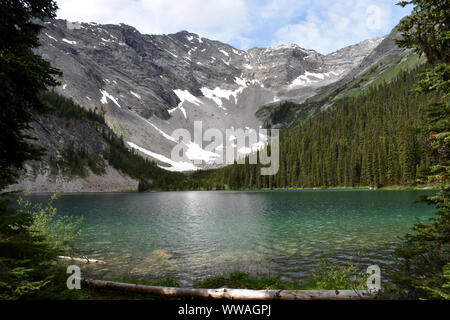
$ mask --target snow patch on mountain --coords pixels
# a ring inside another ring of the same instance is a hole
[[[193,142],[191,142],[187,144],[188,149],[185,154],[188,159],[191,160],[200,160],[206,162],[207,164],[211,164],[212,163],[219,158],[220,158],[220,155],[216,153],[211,152],[204,150],[197,144]]]
[[[128,141],[127,143],[130,147],[139,151],[159,161],[167,164],[171,166],[170,167],[166,167],[164,166],[158,165],[159,167],[169,171],[175,172],[194,171],[198,170],[198,168],[190,162],[177,162],[170,159],[165,156],[151,151],[146,149],[139,146],[134,143]]]
[[[46,36],[51,39],[57,42],[58,42],[58,40],[52,36],[47,33],[45,33]]]
[[[173,91],[181,101],[178,105],[178,106],[172,109],[168,110],[169,113],[171,113],[178,109],[182,112],[185,118],[187,119],[186,109],[182,106],[185,101],[187,101],[194,104],[198,106],[203,103],[200,100],[194,96],[187,90],[174,89]]]
[[[170,141],[177,143],[179,142],[174,138],[166,133],[160,129],[155,125],[146,119],[141,117],[140,118],[142,119],[148,124],[154,128],[157,131],[165,138]]]
[[[116,98],[110,94],[105,90],[101,90],[100,88],[100,92],[102,93],[102,97],[101,100],[100,100],[102,104],[107,104],[108,102],[107,98],[108,99],[109,99],[120,108],[122,108],[121,107]]]
[[[179,58],[178,57],[177,55],[173,53],[168,50],[164,49],[164,51],[165,51],[171,55],[175,58]]]
[[[130,91],[131,94],[137,98],[141,100],[141,96],[138,94],[132,91]]]
[[[301,75],[295,79],[293,81],[289,86],[290,88],[300,86],[306,86],[311,84],[320,82],[326,79],[331,79],[332,77],[336,77],[340,75],[340,74],[341,73],[332,71],[324,73],[317,73],[307,71],[302,75]]]
[[[220,108],[224,110],[228,110],[224,107],[223,108],[223,103],[222,99],[231,100],[229,99],[233,96],[235,100],[234,100],[236,104],[237,100],[237,97],[240,92],[241,94],[245,87],[241,87],[235,90],[221,89],[223,88],[216,87],[216,88],[212,90],[208,88],[204,87],[200,89],[202,93],[205,97],[210,99],[214,101],[218,106]]]
[[[78,43],[75,41],[71,41],[67,39],[63,38],[62,41],[72,45],[76,45]]]
[[[229,57],[229,53],[222,49],[218,50],[227,57]]]

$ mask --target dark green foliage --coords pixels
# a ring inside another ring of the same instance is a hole
[[[56,209],[52,206],[52,202],[57,196],[53,196],[47,205],[43,206],[39,205],[35,206],[26,201],[19,201],[19,209],[12,209],[8,199],[0,199],[0,299],[24,299],[76,298],[77,294],[69,291],[66,286],[67,275],[63,266],[57,263],[57,255],[67,255],[74,239],[78,235],[80,228],[80,223],[67,217],[56,218]]]
[[[138,186],[138,192],[144,192],[150,190],[152,187],[151,183],[147,182],[149,181],[144,180],[140,180]]]
[[[21,168],[26,160],[37,159],[43,151],[32,146],[29,141],[30,137],[24,133],[32,119],[32,112],[42,111],[46,108],[39,98],[39,92],[57,84],[54,77],[62,73],[51,67],[49,63],[33,53],[33,49],[39,46],[38,35],[42,27],[36,23],[36,19],[42,19],[55,16],[56,6],[55,1],[45,0],[9,0],[0,2],[0,87],[0,173],[0,190],[17,179],[17,169]],[[46,235],[33,229],[36,221],[31,212],[13,209],[8,200],[0,199],[0,297],[5,299],[26,298],[48,298],[52,296],[47,289],[58,287],[58,295],[62,292],[61,285],[65,282],[55,282],[55,278],[63,273],[62,269],[53,262],[57,256],[64,253],[63,249],[52,245]]]
[[[84,159],[83,155],[74,149],[73,145],[69,145],[68,147],[64,149],[62,153],[63,159],[61,162],[64,166],[63,172],[64,171],[72,176],[79,176],[83,177],[86,176],[85,166]]]
[[[310,276],[309,281],[306,287],[307,289],[320,290],[362,290],[367,289],[367,281],[370,275],[365,272],[359,270],[350,262],[344,266],[340,266],[327,259],[323,259],[317,266],[313,273]]]
[[[36,235],[41,235],[50,246],[51,247],[59,250],[63,253],[68,254],[73,248],[73,241],[78,237],[81,232],[82,218],[74,219],[76,218],[65,216],[57,216],[57,210],[53,205],[59,194],[53,194],[45,205],[41,203],[35,204],[27,200],[19,198],[18,203],[18,209],[20,213],[26,213],[31,215],[33,222],[29,228],[30,231]]]
[[[82,108],[74,102],[71,98],[67,98],[52,91],[45,90],[40,92],[40,99],[45,106],[47,107],[44,111],[46,112],[62,118],[71,119],[86,120],[106,125],[103,112],[100,113]]]
[[[64,148],[61,153],[62,157],[60,160],[50,159],[50,164],[53,173],[61,173],[71,177],[77,176],[82,177],[87,177],[87,172],[86,168],[89,168],[94,174],[98,175],[102,175],[106,173],[105,166],[106,165],[102,157],[95,153],[89,153],[85,147],[77,149],[71,144]],[[53,168],[55,171],[53,172]]]
[[[42,236],[31,233],[29,229],[33,222],[31,214],[23,213],[18,213],[10,207],[9,201],[5,200],[0,200],[0,239],[4,240],[0,242],[0,291],[3,298],[11,298],[15,297],[26,296],[45,286],[49,283],[51,278],[47,270],[51,267],[50,262],[55,259],[59,252],[51,249]]]
[[[268,118],[263,125],[263,127],[270,127],[279,124],[289,127],[290,126],[301,123],[311,116],[314,111],[321,106],[321,102],[306,102],[302,104],[296,104],[292,102],[285,101],[275,105],[271,105],[260,107],[254,116],[261,117],[266,117]]]
[[[96,175],[102,175],[106,173],[105,167],[106,165],[101,155],[93,152],[89,152],[86,146],[75,147],[73,144],[70,144],[62,150],[60,159],[56,159],[51,156],[49,160],[52,171],[55,175],[61,173],[72,177],[76,176],[83,177],[87,177],[87,167]],[[94,111],[85,109],[76,104],[72,99],[64,97],[54,92],[45,90],[40,92],[39,96],[42,102],[45,106],[44,114],[51,114],[69,121],[73,119],[90,122],[97,130],[106,127],[103,113],[98,113]]]
[[[415,5],[411,15],[403,19],[398,26],[398,30],[402,33],[403,38],[397,42],[404,47],[414,47],[419,54],[425,53],[430,63],[441,62],[450,63],[450,33],[449,29],[450,23],[450,3],[445,0],[410,0],[397,3],[404,7],[408,5]]]
[[[437,206],[438,210],[433,213],[436,214],[425,223],[419,223],[413,226],[410,233],[406,235],[403,244],[396,251],[396,255],[402,259],[397,273],[394,280],[400,295],[410,298],[443,298],[436,296],[434,290],[439,290],[443,293],[450,295],[450,291],[448,285],[448,279],[445,278],[444,270],[450,266],[450,203],[448,200],[450,197],[450,188],[447,183],[436,196],[424,197],[422,199],[432,205]]]
[[[29,1],[21,0],[0,1],[0,88],[0,145],[0,190],[17,179],[17,169],[21,168],[25,160],[34,159],[42,154],[42,150],[33,147],[28,141],[29,137],[22,131],[29,127],[32,110],[42,110],[44,107],[38,96],[39,91],[58,84],[53,76],[60,75],[59,71],[51,67],[49,63],[33,53],[32,49],[39,46],[38,36],[42,27],[36,23],[35,19],[42,19],[55,16],[56,5],[54,1],[44,0]]]
[[[421,0],[423,1],[402,1],[400,5],[415,4],[413,14],[401,23],[400,28],[403,32],[404,40],[400,42],[404,46],[416,48],[420,53],[425,53],[428,59],[434,64],[418,76],[416,94],[435,94],[441,98],[429,102],[424,110],[425,118],[422,128],[425,137],[424,144],[426,152],[432,158],[433,163],[426,178],[439,184],[440,190],[435,196],[423,196],[422,200],[432,205],[437,209],[432,217],[425,223],[419,223],[413,226],[411,232],[407,234],[401,247],[397,249],[396,254],[401,260],[398,272],[394,281],[398,296],[410,298],[449,299],[450,295],[449,277],[450,257],[450,111],[449,21],[449,1]]]
[[[289,102],[285,102],[274,108],[274,111],[272,115],[272,119],[275,124],[282,123],[286,121],[287,119],[291,118],[296,114],[292,112],[291,107],[291,106],[295,104]]]

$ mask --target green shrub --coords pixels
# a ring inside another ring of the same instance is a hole
[[[42,203],[32,204],[30,201],[19,198],[18,202],[20,211],[31,215],[32,219],[32,223],[29,227],[30,232],[38,236],[42,236],[52,248],[62,251],[65,254],[69,254],[73,247],[74,240],[80,235],[83,218],[75,219],[73,217],[63,216],[57,216],[57,210],[53,205],[54,201],[58,198],[58,194],[54,193],[44,207]]]
[[[369,276],[367,273],[358,271],[354,265],[350,263],[344,266],[337,266],[329,260],[323,259],[318,265],[316,269],[310,277],[307,288],[317,290],[362,290],[367,289],[367,280]]]
[[[152,188],[152,184],[147,181],[148,180],[140,180],[138,186],[138,192],[143,192],[147,191]]]
[[[27,201],[19,200],[19,207],[15,210],[11,205],[9,200],[0,200],[0,299],[30,299],[39,298],[54,299],[67,297],[76,298],[80,293],[70,292],[65,285],[67,277],[64,266],[58,263],[57,256],[68,254],[75,238],[79,233],[80,221],[74,221],[68,218],[56,216],[56,210],[51,204],[56,198],[55,194],[46,206],[38,205],[33,205]]]

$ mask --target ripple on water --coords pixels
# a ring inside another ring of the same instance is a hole
[[[427,206],[413,203],[423,191],[345,191],[236,192],[192,192],[129,194],[63,195],[55,202],[59,214],[77,216],[84,215],[82,235],[77,242],[78,255],[107,261],[106,265],[88,267],[90,272],[98,272],[103,277],[121,277],[131,275],[146,277],[171,276],[183,283],[191,283],[208,275],[238,270],[274,274],[293,279],[304,279],[324,256],[332,257],[337,264],[343,265],[348,259],[356,257],[363,247],[368,246],[366,257],[360,264],[379,264],[383,268],[392,265],[392,253],[399,236],[406,233],[410,225],[425,217],[430,210]],[[43,196],[29,196],[30,200],[45,201]]]

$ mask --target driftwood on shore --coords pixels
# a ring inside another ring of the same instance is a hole
[[[106,262],[100,260],[84,258],[77,258],[65,256],[59,256],[58,258],[61,260],[78,262],[83,263],[101,264],[106,264]]]
[[[127,293],[133,293],[146,294],[154,296],[161,296],[169,298],[183,298],[206,299],[233,300],[353,300],[374,299],[368,290],[259,290],[237,289],[230,289],[226,288],[214,289],[179,288],[143,285],[88,279],[82,279],[83,284],[94,288],[115,290]]]

